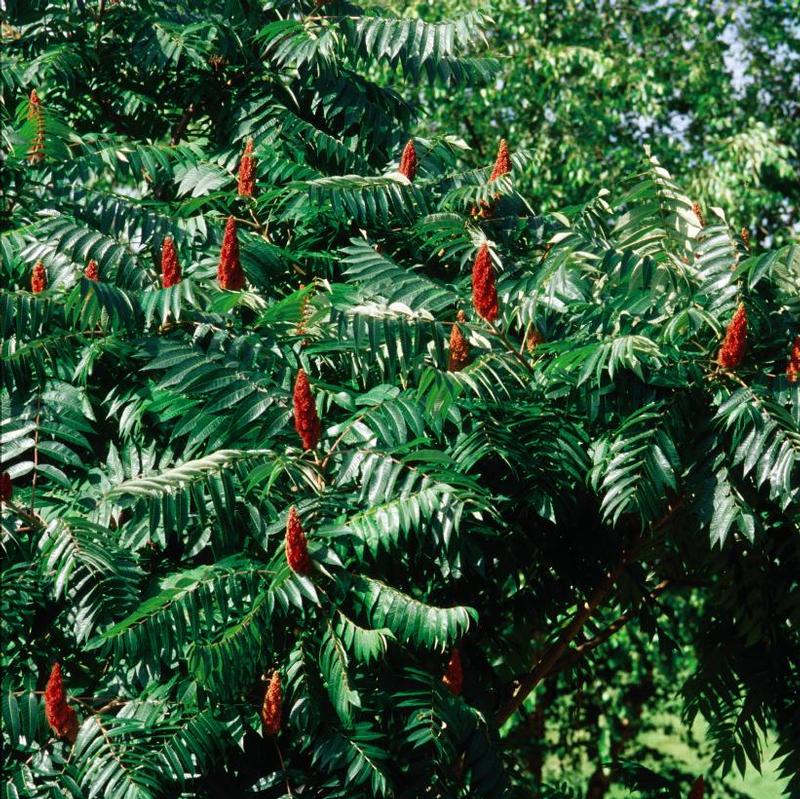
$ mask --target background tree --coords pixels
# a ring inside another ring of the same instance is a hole
[[[431,24],[348,3],[123,3],[30,3],[8,11],[4,70],[3,389],[3,731],[5,796],[141,797],[302,796],[320,797],[597,796],[624,785],[644,796],[686,795],[698,775],[647,750],[644,736],[662,709],[708,721],[716,791],[730,770],[760,764],[765,734],[776,735],[786,795],[800,791],[798,528],[800,254],[795,246],[751,254],[735,227],[685,194],[654,156],[641,156],[634,174],[560,212],[542,215],[517,187],[532,155],[484,137],[480,168],[463,164],[471,154],[446,134],[408,137],[432,84],[479,86],[500,68],[483,43],[484,15],[476,11]]]
[[[681,180],[688,194],[703,206],[721,206],[734,227],[764,242],[781,244],[800,235],[800,123],[800,53],[799,4],[792,2],[643,2],[632,0],[614,2],[497,0],[492,6],[493,24],[487,29],[490,51],[503,62],[496,81],[480,88],[465,84],[454,92],[436,91],[424,97],[428,131],[435,119],[438,130],[461,134],[472,149],[468,161],[478,166],[492,157],[491,142],[503,134],[519,149],[530,149],[530,161],[518,177],[519,186],[536,210],[551,210],[581,202],[600,185],[612,185],[639,168],[642,144],[649,143],[664,165]],[[396,9],[429,17],[465,6],[457,0],[441,3],[392,4]]]

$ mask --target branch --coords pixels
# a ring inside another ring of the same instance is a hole
[[[40,420],[41,412],[41,388],[37,393],[37,399],[35,423],[33,459],[33,473],[30,500],[30,515],[35,517],[35,496],[38,476]]]
[[[481,159],[484,157],[484,152],[481,138],[477,133],[471,120],[468,114],[463,116],[463,120],[468,131],[473,146]]]
[[[518,708],[530,693],[554,668],[565,653],[569,645],[598,608],[610,595],[617,581],[629,563],[634,560],[644,542],[641,538],[627,551],[623,550],[620,560],[606,575],[587,600],[580,605],[573,619],[564,629],[559,637],[543,654],[530,672],[517,680],[510,698],[496,711],[495,720],[498,726],[502,725]],[[685,502],[683,495],[671,506],[663,516],[651,525],[650,530],[651,535],[665,527]]]
[[[505,333],[496,325],[492,322],[486,322],[494,334],[500,341],[508,352],[531,374],[535,374],[535,370],[531,365],[516,349],[511,343]]]
[[[195,107],[194,103],[190,103],[184,111],[176,126],[171,138],[171,145],[175,146],[179,143],[195,111]]]
[[[530,672],[518,680],[510,698],[499,709],[494,716],[498,726],[502,725],[517,709],[536,686],[552,669],[564,653],[569,645],[595,611],[604,601],[612,590],[627,564],[627,557],[623,556],[615,567],[605,575],[604,579],[585,602],[581,605],[572,620],[563,631],[555,643],[548,648]]]
[[[276,738],[273,738],[273,740],[283,774],[284,776],[287,794],[290,798],[294,796],[289,779],[289,777],[281,751]]]
[[[33,527],[39,527],[44,528],[48,525],[45,520],[35,512],[30,512],[25,508],[18,504],[12,501],[5,503],[10,510],[18,515]]]
[[[570,668],[583,657],[606,641],[622,628],[634,617],[638,614],[638,608],[625,612],[594,637],[582,643],[564,654],[556,663],[547,675],[548,677]],[[671,580],[665,579],[658,584],[647,596],[647,600],[652,600],[673,584]]]

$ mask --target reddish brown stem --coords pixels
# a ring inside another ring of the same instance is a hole
[[[577,635],[588,620],[611,592],[627,563],[627,558],[623,557],[611,571],[607,572],[602,582],[592,593],[589,598],[580,605],[576,614],[553,645],[548,648],[530,672],[518,681],[510,697],[495,714],[495,720],[498,726],[502,725],[519,707],[530,693],[552,669],[564,653],[570,643]]]
[[[171,137],[171,145],[176,146],[180,141],[185,132],[192,117],[195,111],[194,103],[190,103],[184,111]]]
[[[594,590],[588,599],[579,606],[577,612],[555,642],[545,651],[531,671],[517,681],[509,699],[501,705],[495,715],[495,720],[498,726],[502,725],[519,707],[530,693],[553,669],[565,653],[569,645],[601,604],[608,598],[627,565],[635,559],[643,543],[641,539],[628,551],[623,551],[620,561],[607,573],[602,581]],[[676,512],[683,506],[684,498],[680,497],[662,517],[651,526],[649,534],[653,535],[668,524]]]
[[[597,635],[566,652],[553,666],[547,676],[555,674],[570,668],[583,657],[606,641],[627,624],[633,618],[638,614],[635,608],[621,615]],[[665,579],[656,586],[648,595],[650,599],[654,599],[671,585],[671,580]]]
[[[31,490],[30,511],[31,516],[35,516],[35,496],[38,474],[38,469],[39,451],[38,447],[39,439],[39,431],[41,408],[41,391],[37,395],[37,409],[35,421],[33,460],[33,473]]]
[[[283,757],[280,748],[278,744],[277,739],[273,738],[273,740],[279,760],[284,776],[287,794],[290,797],[294,796],[290,784],[288,775]]]

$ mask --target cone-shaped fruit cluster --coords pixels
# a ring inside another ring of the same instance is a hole
[[[800,334],[794,340],[786,368],[786,375],[789,382],[794,383],[800,379]]]
[[[48,724],[58,737],[74,742],[77,736],[78,726],[78,720],[75,711],[67,704],[60,664],[56,663],[53,667],[45,691],[45,713]]]
[[[459,648],[455,648],[452,652],[446,671],[442,679],[443,683],[450,691],[453,695],[458,696],[461,694],[463,687],[463,670]]]
[[[697,219],[701,228],[705,226],[705,222],[701,207],[697,201],[692,204],[692,210]]]
[[[529,353],[534,353],[539,344],[544,342],[544,337],[540,331],[536,327],[532,327],[527,334],[525,342],[526,348]]]
[[[289,511],[286,528],[285,541],[285,551],[288,564],[295,573],[302,575],[308,574],[310,567],[310,558],[308,552],[307,541],[297,509],[293,505]]]
[[[28,112],[28,119],[34,122],[36,130],[35,136],[28,153],[29,163],[33,164],[43,159],[45,155],[45,130],[44,113],[41,102],[35,89],[32,89],[29,97]]]
[[[506,139],[501,139],[492,173],[490,177],[490,182],[511,172],[511,164],[510,155]]]
[[[511,171],[511,160],[508,145],[506,139],[501,139],[496,158],[490,177],[490,182],[510,173]],[[489,202],[481,201],[472,210],[472,215],[484,219],[490,219],[493,215],[496,203],[501,195],[495,193],[494,200]]]
[[[488,245],[484,242],[481,246],[474,261],[472,272],[472,288],[473,304],[476,311],[481,317],[490,322],[498,316],[498,301],[495,280],[494,270]]]
[[[94,281],[99,281],[100,277],[100,272],[98,263],[92,258],[87,264],[85,268],[84,274],[87,279]]]
[[[178,259],[177,253],[173,239],[167,236],[162,243],[161,270],[161,280],[163,288],[169,288],[181,282],[182,276],[182,271]]]
[[[742,227],[740,233],[741,238],[745,248],[748,252],[750,249],[750,236],[749,231],[746,227]]]
[[[744,358],[747,336],[747,317],[744,304],[740,304],[737,309],[732,320],[727,329],[725,337],[719,351],[717,360],[720,366],[731,369],[737,367]]]
[[[463,323],[467,320],[463,311],[458,311],[456,319],[456,323],[453,324],[450,337],[449,362],[448,369],[452,372],[460,371],[469,363],[469,345],[467,340],[460,328],[458,323]]]
[[[300,437],[304,450],[313,450],[318,444],[321,432],[321,427],[314,400],[306,373],[301,368],[297,375],[293,395],[294,417],[295,429]]]
[[[31,276],[31,291],[36,294],[40,293],[47,288],[47,271],[42,261],[37,261],[33,268]]]
[[[217,273],[218,283],[223,290],[239,291],[244,287],[245,277],[241,265],[236,222],[233,216],[229,216],[227,221],[220,256]]]
[[[28,110],[27,115],[29,120],[34,120],[41,110],[41,102],[35,89],[32,89],[29,96]]]
[[[281,725],[282,703],[282,691],[280,673],[276,669],[273,673],[265,693],[261,713],[261,717],[265,733],[271,736],[275,736],[279,733]]]
[[[418,161],[414,144],[410,139],[405,146],[402,153],[399,168],[399,172],[405,176],[409,181],[413,181],[417,171]]]
[[[252,155],[253,147],[253,143],[252,139],[248,138],[240,163],[238,173],[238,195],[245,197],[253,197],[255,186],[255,160]]]

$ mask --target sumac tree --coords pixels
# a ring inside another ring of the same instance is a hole
[[[798,528],[800,251],[754,252],[712,207],[703,221],[655,157],[643,155],[640,173],[559,214],[540,215],[513,186],[530,155],[496,139],[483,169],[464,169],[459,139],[427,137],[414,98],[429,85],[479,84],[497,68],[483,43],[480,11],[437,23],[395,18],[345,2],[123,2],[34,2],[13,8],[4,27],[2,292],[4,796],[134,799],[186,796],[420,797],[565,795],[570,788],[541,785],[548,726],[581,732],[558,756],[591,766],[594,796],[613,778],[646,791],[687,793],[697,774],[653,773],[623,751],[650,700],[683,685],[685,721],[704,716],[719,770],[759,763],[763,735],[775,731],[789,796],[800,791]]]

